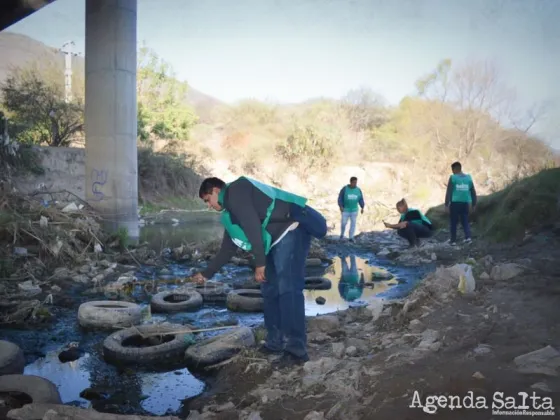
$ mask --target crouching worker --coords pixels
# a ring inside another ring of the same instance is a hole
[[[267,336],[264,346],[260,350],[266,353],[277,353],[283,355],[278,361],[282,363],[301,363],[308,360],[303,289],[304,289],[305,265],[310,246],[311,237],[322,238],[327,234],[327,224],[325,218],[314,209],[306,205],[307,199],[246,177],[241,177],[228,184],[218,178],[206,178],[200,186],[199,197],[212,209],[221,212],[221,221],[225,230],[220,250],[214,258],[210,260],[206,269],[193,277],[197,283],[203,283],[210,278],[224,265],[229,262],[236,250],[236,246],[252,254],[255,265],[255,280],[260,283],[264,302],[264,319]]]
[[[399,222],[400,223],[394,224],[383,223],[388,228],[397,229],[398,235],[408,240],[410,247],[415,247],[420,245],[420,238],[428,238],[432,236],[432,224],[428,218],[420,211],[409,207],[405,199],[404,198],[396,204],[397,211],[401,214]]]

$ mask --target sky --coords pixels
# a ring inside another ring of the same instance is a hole
[[[404,96],[415,93],[414,84],[417,79],[434,69],[440,60],[449,58],[458,63],[467,60],[491,60],[497,64],[503,81],[516,90],[519,105],[528,108],[536,104],[546,103],[547,114],[532,131],[560,150],[560,87],[555,76],[560,73],[560,0],[203,0],[138,0],[138,42],[144,42],[172,66],[178,77],[198,90],[227,102],[248,98],[292,103],[318,97],[340,98],[351,89],[367,86],[385,97],[389,103],[397,104]],[[74,40],[77,51],[84,53],[85,0],[59,0],[10,27],[8,31],[24,34],[58,48],[66,41]]]

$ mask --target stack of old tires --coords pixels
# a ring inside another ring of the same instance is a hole
[[[8,394],[12,395],[12,399],[8,404],[9,407],[0,407],[0,419],[4,417],[9,408],[19,408],[24,405],[32,403],[61,404],[62,402],[59,393],[55,384],[44,378],[33,375],[24,375],[25,359],[22,350],[15,344],[8,341],[0,340],[0,394]],[[3,408],[6,412],[2,413]]]
[[[121,301],[91,301],[81,305],[78,311],[79,324],[85,328],[114,330],[103,342],[103,356],[106,361],[113,364],[149,364],[176,361],[184,358],[190,367],[198,367],[219,363],[233,356],[244,348],[256,344],[252,330],[246,327],[236,327],[232,330],[212,338],[195,343],[192,332],[193,328],[187,325],[167,323],[155,324],[142,324],[142,309],[138,304]],[[229,285],[216,282],[209,282],[203,286],[182,287],[172,290],[159,292],[152,297],[150,307],[153,312],[164,313],[189,312],[198,310],[204,303],[213,304],[225,303],[232,289]]]

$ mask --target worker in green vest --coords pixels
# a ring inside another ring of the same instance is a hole
[[[264,320],[267,336],[261,351],[267,353],[277,353],[283,355],[277,361],[281,363],[302,363],[308,360],[303,288],[305,284],[305,265],[312,237],[321,238],[327,234],[327,223],[322,215],[306,204],[308,199],[243,176],[228,184],[218,178],[206,178],[202,183],[199,192],[199,197],[212,209],[221,212],[221,221],[225,229],[221,247],[216,256],[210,260],[206,269],[194,276],[194,280],[200,284],[211,278],[222,266],[229,262],[238,247],[253,254],[255,269],[255,280],[260,283],[264,304]]]
[[[354,236],[356,227],[358,211],[358,206],[361,206],[361,213],[363,214],[365,205],[362,191],[357,185],[357,177],[350,177],[350,183],[342,188],[339,193],[338,199],[338,203],[341,213],[341,227],[340,240],[344,238],[347,223],[350,219],[350,225],[349,238],[352,243]]]
[[[449,179],[446,192],[445,206],[450,218],[450,245],[456,246],[456,238],[458,222],[460,221],[462,225],[465,237],[463,242],[468,244],[472,242],[469,220],[469,214],[475,209],[477,202],[477,196],[473,181],[471,176],[462,172],[462,166],[460,162],[455,162],[451,165],[452,173]]]
[[[428,238],[432,236],[433,232],[433,226],[431,222],[420,210],[408,207],[406,200],[404,198],[396,203],[396,208],[400,215],[400,218],[398,224],[391,224],[384,222],[385,227],[397,230],[398,235],[408,241],[411,248],[420,246],[420,238]]]

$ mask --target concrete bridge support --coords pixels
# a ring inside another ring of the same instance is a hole
[[[139,237],[138,215],[137,112],[136,81],[137,55],[137,0],[86,0],[85,35],[85,102],[86,176],[86,199],[104,218],[108,227],[114,231],[123,227],[127,229],[130,239],[135,240]]]

